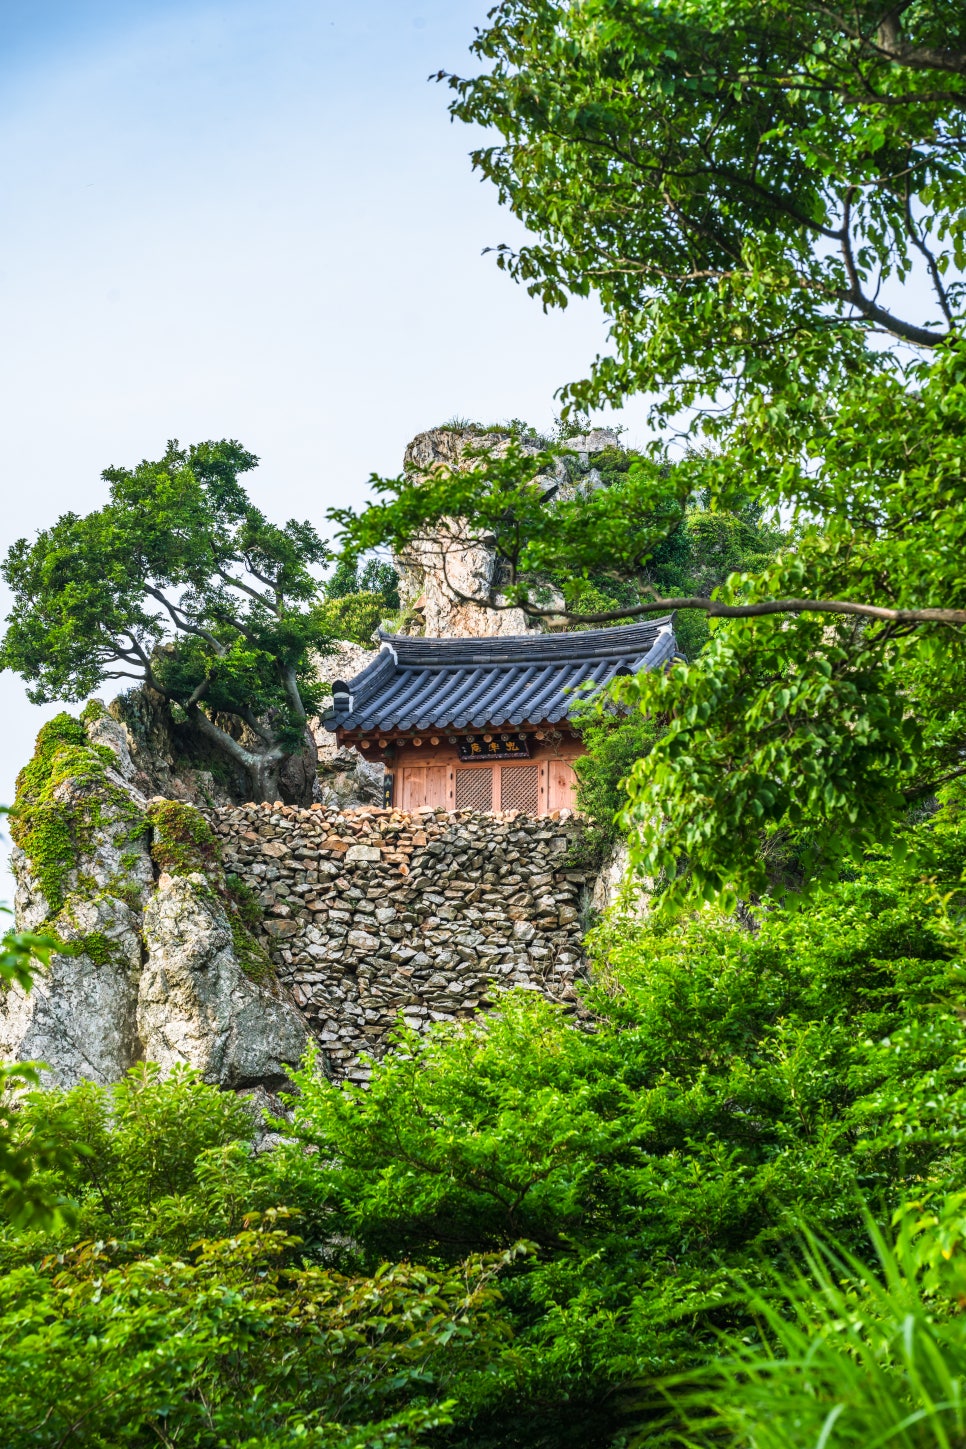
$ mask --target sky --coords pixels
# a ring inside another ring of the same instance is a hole
[[[0,265],[0,396],[4,406],[0,553],[69,510],[84,513],[105,501],[101,469],[161,455],[167,439],[237,438],[263,460],[249,491],[272,518],[307,517],[324,529],[326,509],[364,501],[369,473],[396,474],[411,436],[454,415],[492,421],[518,416],[545,427],[556,414],[555,389],[581,375],[606,341],[600,312],[588,301],[548,315],[481,252],[489,245],[520,240],[520,229],[470,168],[471,131],[448,120],[446,88],[426,81],[431,72],[474,68],[467,47],[491,0],[132,0],[4,0],[0,10],[0,168],[3,220]],[[18,676],[0,674],[0,802],[9,800],[40,723],[63,706],[33,707]],[[643,437],[643,407],[625,417],[631,440]]]

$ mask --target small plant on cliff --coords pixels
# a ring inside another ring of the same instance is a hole
[[[257,459],[234,442],[221,440],[181,449],[174,441],[160,460],[106,469],[102,476],[111,485],[108,503],[88,515],[65,514],[31,542],[22,538],[9,550],[2,572],[15,597],[0,662],[30,682],[34,702],[87,697],[104,679],[135,679],[159,691],[199,735],[246,771],[255,797],[273,798],[285,759],[305,747],[307,715],[319,704],[309,652],[327,648],[326,632],[319,615],[320,585],[314,571],[329,555],[310,523],[271,524],[250,501],[238,477],[256,466]]]
[[[147,819],[152,828],[151,852],[152,860],[158,869],[174,875],[186,875],[195,872],[208,873],[220,864],[220,850],[218,841],[205,818],[195,807],[173,800],[160,800],[151,803],[147,812]]]

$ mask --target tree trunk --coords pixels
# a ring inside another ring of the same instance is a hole
[[[316,746],[307,727],[302,748],[294,752],[288,752],[277,743],[260,750],[247,746],[212,721],[201,709],[196,707],[189,714],[192,725],[212,744],[244,769],[251,786],[251,799],[256,802],[280,800],[286,803],[308,806],[311,802],[316,770]]]

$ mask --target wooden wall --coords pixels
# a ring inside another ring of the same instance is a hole
[[[443,743],[434,747],[427,742],[420,747],[400,743],[394,764],[388,766],[394,777],[393,806],[407,812],[426,807],[494,811],[516,809],[532,815],[546,815],[559,809],[575,809],[573,761],[585,752],[579,740],[564,740],[556,742],[535,742],[532,759],[525,761],[491,762],[460,762],[456,746]]]

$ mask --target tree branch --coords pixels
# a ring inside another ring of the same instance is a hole
[[[224,611],[217,609],[212,609],[211,611],[215,618],[235,629],[250,643],[254,645],[257,643],[255,636],[249,629],[233,616]]]
[[[947,290],[943,284],[935,256],[923,239],[912,215],[908,172],[905,179],[904,206],[907,233],[913,244],[925,259],[928,271],[942,311],[950,327],[953,328],[953,317],[948,302]]]
[[[207,641],[219,656],[224,655],[227,651],[224,645],[212,634],[202,626],[190,623],[185,616],[184,610],[171,604],[161,591],[145,582],[144,588],[146,593],[157,600],[165,607],[177,629],[190,633],[202,638]]]
[[[867,39],[865,44],[883,58],[910,69],[923,70],[938,70],[956,74],[966,73],[966,52],[940,47],[918,46],[906,40],[901,31],[901,14],[908,4],[900,4],[893,7],[883,15],[879,22],[875,40]]]
[[[849,288],[837,288],[834,293],[839,299],[855,307],[864,318],[875,323],[896,336],[917,346],[937,347],[950,334],[943,332],[937,332],[902,321],[872,300],[865,296],[852,248],[851,225],[852,196],[856,188],[847,187],[843,203],[843,221],[841,247],[846,273],[850,284]]]
[[[816,600],[789,598],[731,605],[705,596],[679,596],[653,599],[645,602],[592,613],[581,613],[562,608],[543,608],[527,600],[496,601],[492,593],[485,601],[466,594],[449,580],[444,558],[444,580],[455,598],[464,603],[500,611],[518,608],[531,617],[563,620],[570,624],[602,624],[658,613],[668,613],[689,609],[701,611],[709,617],[731,618],[768,616],[786,613],[825,613],[875,619],[898,625],[937,623],[959,626],[966,625],[966,609],[938,608],[899,609],[844,600]]]
[[[239,589],[264,606],[277,616],[281,616],[281,609],[255,589],[216,566],[215,571],[223,580],[231,586]]]
[[[281,679],[294,712],[304,722],[307,718],[306,712],[298,686],[295,669],[290,665],[283,665],[279,664],[279,671]]]
[[[966,764],[924,784],[907,788],[902,793],[907,800],[912,801],[931,795],[942,785],[956,779],[966,775]]]
[[[741,617],[757,617],[787,613],[822,613],[855,616],[905,624],[939,623],[966,626],[966,609],[937,608],[899,609],[839,600],[813,600],[789,598],[738,605],[731,605],[704,596],[665,598],[595,613],[576,613],[563,609],[542,609],[533,604],[521,602],[502,604],[491,603],[485,606],[497,609],[517,607],[536,617],[564,618],[568,623],[604,623],[654,613],[665,613],[688,609],[700,610],[710,617],[736,618]],[[465,602],[480,603],[462,595]]]
[[[199,731],[245,768],[257,776],[265,767],[284,758],[285,752],[282,746],[275,744],[265,753],[257,753],[248,749],[212,721],[196,704],[187,712]]]

